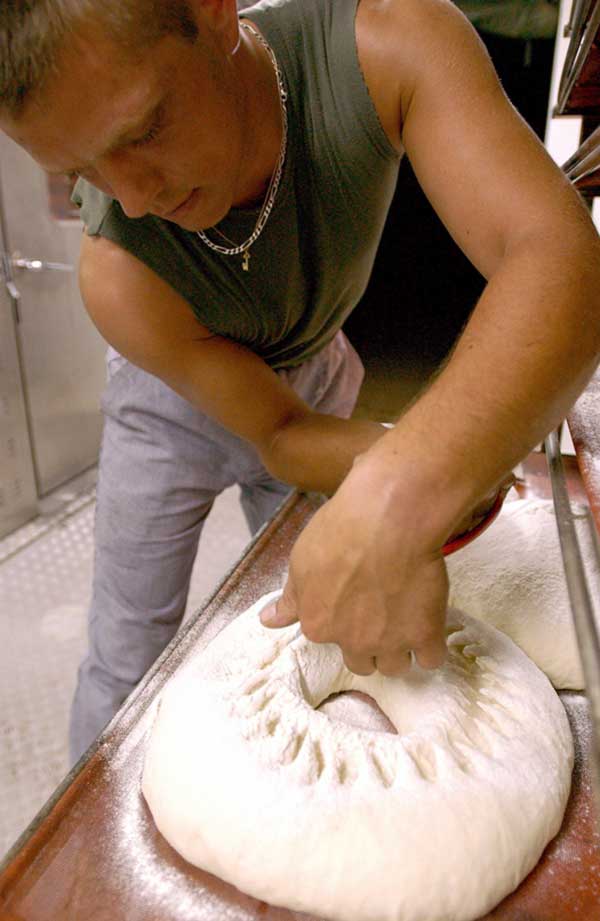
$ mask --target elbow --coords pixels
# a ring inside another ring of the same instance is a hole
[[[303,468],[302,459],[303,453],[302,444],[305,425],[311,413],[310,411],[300,412],[296,410],[287,414],[279,420],[276,425],[260,443],[257,447],[261,461],[268,472],[275,478],[295,487],[302,489],[306,487],[302,473]]]

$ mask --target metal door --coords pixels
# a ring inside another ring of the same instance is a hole
[[[10,292],[11,286],[10,269],[4,265],[4,271],[0,273],[0,538],[12,531],[35,514],[37,497],[21,377],[17,341],[15,333],[15,301]],[[0,253],[6,249],[0,209]]]
[[[16,305],[16,335],[37,493],[40,497],[96,462],[101,434],[99,399],[104,380],[104,343],[86,314],[79,295],[76,270],[82,230],[81,222],[75,215],[56,211],[56,197],[52,195],[47,175],[8,137],[0,134],[0,189],[4,212],[5,230],[4,250],[12,264],[14,283],[20,295]]]

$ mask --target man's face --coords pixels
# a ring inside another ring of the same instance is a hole
[[[218,222],[234,204],[243,203],[245,175],[254,154],[254,143],[245,121],[245,100],[230,57],[222,47],[218,35],[208,34],[193,45],[173,36],[165,37],[135,60],[96,29],[60,54],[56,76],[52,76],[41,94],[29,101],[23,114],[15,120],[0,116],[0,127],[30,153],[47,172],[76,172],[118,201],[130,218],[152,213],[193,231]]]

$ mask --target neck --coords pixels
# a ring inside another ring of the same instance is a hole
[[[267,51],[254,35],[240,28],[240,45],[232,60],[238,71],[238,77],[245,90],[245,117],[247,133],[247,170],[239,178],[236,197],[234,207],[250,207],[262,202],[279,159],[282,147],[283,127],[280,96],[275,69]],[[257,27],[248,20],[257,31]]]

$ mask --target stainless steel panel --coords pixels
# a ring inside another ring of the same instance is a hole
[[[0,538],[11,532],[35,514],[37,497],[32,461],[25,405],[23,396],[15,331],[15,314],[14,305],[5,285],[5,280],[0,272]],[[0,219],[0,250],[3,244],[2,224]]]
[[[76,271],[30,271],[15,269],[15,282],[20,292],[18,335],[35,470],[40,496],[96,462],[101,434],[99,399],[104,380],[104,343],[86,314],[79,295]],[[7,249],[21,258],[77,266],[82,230],[79,220],[59,221],[51,216],[46,174],[7,136],[0,135],[0,175],[6,223]]]

